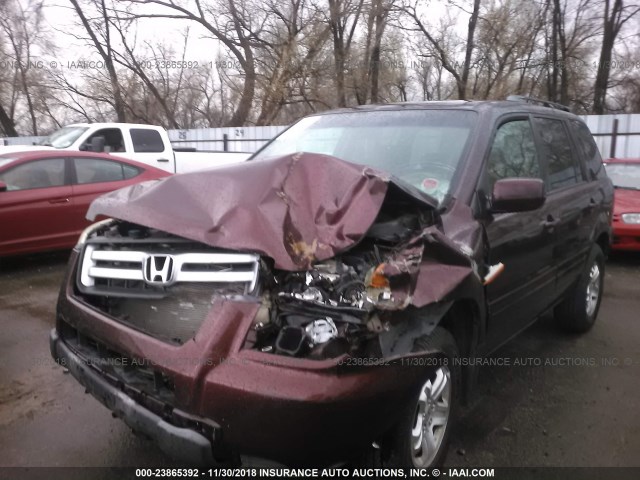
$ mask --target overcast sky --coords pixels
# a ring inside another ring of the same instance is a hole
[[[174,60],[179,60],[181,55],[184,41],[183,34],[186,28],[190,28],[188,47],[185,60],[189,61],[210,62],[215,61],[215,55],[211,52],[226,51],[220,47],[218,41],[207,37],[206,30],[194,22],[171,19],[155,19],[143,19],[138,22],[136,46],[135,52],[144,55],[142,47],[145,41],[155,44],[162,42],[174,46],[176,51]],[[46,22],[57,47],[57,52],[53,56],[44,51],[42,57],[48,61],[55,60],[60,68],[67,68],[69,62],[76,62],[80,60],[100,60],[99,55],[93,47],[82,41],[73,38],[69,33],[81,36],[86,36],[84,29],[81,25],[72,6],[63,0],[45,0],[45,14]],[[444,15],[447,10],[447,0],[433,0],[428,2],[424,1],[425,16],[429,21],[436,22],[438,18]],[[455,15],[460,14],[458,20],[459,34],[464,34],[464,30],[468,16],[457,9],[453,7]],[[142,8],[147,12],[166,12],[167,10],[155,5],[146,5]],[[406,52],[397,52],[401,54]]]
[[[57,48],[55,55],[50,55],[43,51],[43,58],[57,61],[59,68],[65,68],[69,62],[84,60],[100,60],[99,55],[94,48],[81,40],[76,39],[71,35],[86,36],[85,30],[80,24],[74,9],[69,3],[53,0],[47,0],[45,4],[45,19]],[[169,19],[143,19],[138,24],[136,42],[138,46],[136,50],[142,54],[141,46],[147,41],[153,44],[163,42],[174,46],[176,50],[176,60],[181,54],[184,40],[182,35],[186,27],[190,27],[188,48],[185,60],[212,61],[211,51],[218,48],[218,42],[212,39],[204,37],[204,30],[193,22],[182,21]],[[156,6],[145,6],[145,11],[161,11],[162,9]]]

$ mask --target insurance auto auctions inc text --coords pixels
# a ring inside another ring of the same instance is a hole
[[[207,470],[207,476],[211,478],[367,478],[371,479],[378,478],[401,478],[418,477],[422,478],[455,477],[495,477],[495,471],[491,468],[452,468],[441,470],[436,468],[430,469],[375,468],[327,468],[323,469],[313,468],[247,468],[225,469],[217,469]]]

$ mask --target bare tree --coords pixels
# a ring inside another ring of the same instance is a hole
[[[598,65],[594,88],[593,109],[593,113],[598,114],[603,114],[606,107],[606,96],[609,85],[609,80],[611,69],[611,63],[616,40],[623,26],[626,23],[640,12],[640,7],[636,4],[625,4],[624,0],[603,0],[604,7],[603,20],[603,28],[602,41]]]
[[[501,98],[514,93],[529,93],[537,85],[537,81],[531,82],[530,76],[537,77],[537,71],[545,67],[542,53],[537,47],[538,39],[544,20],[538,5],[527,0],[510,0],[500,3],[493,3],[487,6],[480,15],[474,43],[475,53],[470,64],[471,71],[467,94],[480,99]]]
[[[368,85],[372,103],[379,103],[379,82],[382,40],[387,24],[389,14],[394,1],[376,0],[372,0],[369,13],[367,42],[367,46],[370,47],[368,58],[369,63],[368,74],[369,81]]]
[[[299,96],[296,86],[309,65],[321,51],[329,35],[329,27],[320,20],[319,10],[309,7],[307,0],[291,0],[285,7],[281,2],[269,0],[263,4],[263,8],[267,11],[268,15],[260,38],[261,48],[257,49],[256,64],[259,78],[260,100],[259,113],[256,121],[256,125],[267,125],[272,123],[284,108],[294,103],[305,103]]]
[[[13,90],[12,87],[8,88],[5,85],[8,79],[6,78],[8,69],[0,70],[0,128],[4,135],[11,136],[16,136],[18,135],[13,117],[10,114],[5,107],[5,105],[11,105],[11,97],[6,94],[11,90]],[[0,35],[0,59],[8,62],[9,57],[5,54],[4,49],[5,48],[3,36]],[[6,7],[6,0],[1,0],[0,7],[4,10]],[[8,103],[6,103],[8,98]]]
[[[173,57],[173,53],[162,44],[155,46],[147,43],[147,48],[152,53],[148,63],[143,57],[141,62],[134,53],[134,48],[130,46],[127,33],[131,24],[134,20],[123,20],[120,16],[118,11],[112,11],[109,20],[114,30],[118,34],[123,53],[115,52],[114,61],[129,71],[139,79],[150,93],[159,106],[167,122],[160,122],[171,128],[180,128],[175,116],[176,98],[184,74],[185,58],[189,35],[187,30],[184,35],[181,59],[174,64],[179,66],[171,71],[178,71],[177,75],[170,77],[168,65],[172,65],[166,60]],[[164,86],[164,91],[160,92],[160,86]],[[131,107],[135,109],[135,103],[130,103]],[[156,75],[152,76],[154,70]],[[175,84],[171,85],[173,79]]]
[[[13,86],[15,95],[16,90],[25,97],[32,135],[38,135],[38,118],[32,93],[32,89],[37,80],[38,75],[36,71],[37,65],[34,61],[32,50],[37,43],[45,44],[42,34],[43,6],[43,1],[28,1],[25,6],[17,0],[10,3],[6,1],[3,6],[4,14],[0,16],[0,29],[6,38],[7,48],[12,53],[9,57],[12,61],[15,73]],[[11,126],[6,125],[11,131]]]
[[[585,59],[591,52],[591,40],[598,34],[598,27],[595,21],[594,10],[595,2],[588,0],[569,1],[565,0],[547,0],[545,6],[545,13],[551,17],[549,21],[551,28],[547,33],[547,96],[550,100],[569,105],[570,101],[570,90],[575,82],[573,77],[584,74],[582,66],[587,65]]]
[[[92,44],[102,59],[107,70],[113,97],[113,104],[118,122],[127,122],[126,106],[122,94],[118,76],[115,65],[115,55],[108,9],[105,0],[93,0],[94,5],[97,7],[99,18],[95,19],[88,18],[78,0],[69,0],[74,9]]]
[[[15,122],[11,119],[2,105],[0,105],[0,126],[5,135],[12,137],[18,136],[18,132],[15,128]]]
[[[466,11],[464,7],[454,4],[458,8],[469,15],[466,38],[464,41],[464,50],[465,54],[463,63],[461,64],[455,60],[454,56],[456,52],[448,49],[444,40],[443,35],[452,36],[452,31],[442,32],[443,36],[437,37],[434,33],[431,26],[427,24],[423,18],[423,15],[419,9],[420,3],[417,1],[413,4],[406,2],[401,5],[400,10],[413,22],[414,26],[411,30],[421,33],[429,45],[434,55],[442,65],[444,69],[452,75],[456,82],[457,86],[458,99],[467,99],[467,89],[474,46],[474,39],[481,2],[480,0],[473,0],[471,11]]]
[[[329,6],[329,16],[328,21],[331,30],[333,42],[333,53],[335,74],[336,96],[337,106],[342,107],[346,106],[345,72],[347,60],[349,58],[356,28],[360,19],[362,12],[364,0],[328,0]]]
[[[202,26],[210,35],[224,45],[238,62],[243,72],[243,87],[233,115],[228,123],[229,126],[237,126],[245,124],[249,118],[256,88],[257,75],[255,67],[254,49],[255,41],[260,35],[260,30],[264,21],[264,15],[260,16],[261,10],[250,0],[218,0],[214,2],[205,3],[200,0],[195,0],[191,2],[183,2],[171,0],[128,0],[128,3],[146,5],[152,4],[164,7],[167,13],[136,13],[135,18],[167,18],[191,21]]]

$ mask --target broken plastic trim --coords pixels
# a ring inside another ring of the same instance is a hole
[[[86,243],[88,237],[96,231],[103,227],[105,227],[115,222],[115,219],[109,218],[104,220],[93,223],[83,230],[78,239],[76,246],[76,248],[80,247]]]

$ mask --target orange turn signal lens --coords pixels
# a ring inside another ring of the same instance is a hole
[[[380,264],[374,271],[370,279],[369,286],[375,288],[389,288],[390,284],[388,278],[384,275],[383,271],[386,264]]]

